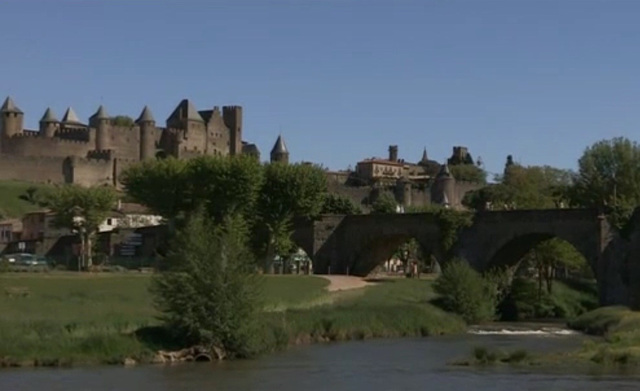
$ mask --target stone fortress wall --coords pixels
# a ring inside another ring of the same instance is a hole
[[[49,183],[73,183],[87,186],[99,184],[118,185],[118,177],[122,170],[132,163],[161,156],[173,156],[177,158],[189,158],[202,155],[226,156],[247,153],[260,156],[256,145],[242,141],[242,106],[215,107],[211,110],[198,111],[190,100],[183,99],[166,121],[166,127],[157,126],[150,109],[146,106],[136,121],[129,125],[117,124],[101,105],[86,124],[78,118],[72,108],[68,108],[60,121],[50,108],[46,110],[40,121],[38,130],[24,129],[24,114],[9,96],[0,108],[0,179],[8,179]]]

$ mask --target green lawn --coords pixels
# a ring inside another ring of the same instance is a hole
[[[99,274],[80,274],[69,272],[55,272],[43,274],[15,273],[0,274],[0,324],[20,322],[93,323],[128,324],[133,327],[154,322],[156,314],[152,305],[152,299],[148,291],[151,275],[130,273],[124,274],[103,273]],[[307,307],[330,295],[325,288],[328,284],[328,280],[310,276],[267,276],[264,280],[264,301],[267,309],[280,309]],[[29,297],[10,297],[6,291],[13,288],[27,288],[30,293]]]
[[[23,214],[39,209],[39,207],[22,200],[18,197],[26,192],[28,188],[33,186],[39,189],[49,187],[49,185],[28,183],[29,182],[11,181],[0,181],[0,215],[4,218],[18,218],[23,216]]]

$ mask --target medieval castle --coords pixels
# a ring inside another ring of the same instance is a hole
[[[101,104],[85,125],[70,106],[60,121],[49,107],[40,120],[38,130],[24,130],[24,114],[9,96],[0,108],[0,180],[16,180],[45,183],[72,183],[86,186],[105,184],[118,186],[120,173],[131,164],[144,160],[171,156],[186,159],[201,155],[223,156],[248,154],[260,159],[260,153],[256,145],[242,140],[242,106],[215,107],[211,110],[198,111],[190,100],[182,100],[166,121],[166,127],[158,127],[149,107],[144,107],[136,121],[124,122],[110,116]],[[457,180],[450,174],[449,165],[474,164],[465,147],[454,147],[452,157],[443,165],[427,158],[426,148],[420,161],[412,164],[398,157],[398,147],[392,144],[387,158],[371,158],[358,162],[355,170],[327,172],[330,191],[344,195],[365,207],[370,206],[381,194],[388,193],[402,206],[420,206],[436,203],[460,209],[464,193],[477,188],[481,185]],[[283,138],[279,136],[270,154],[270,160],[288,163],[289,153]]]
[[[250,154],[260,156],[256,146],[242,141],[242,108],[238,106],[215,107],[211,110],[197,111],[190,100],[182,100],[166,121],[166,127],[158,127],[150,109],[146,106],[133,124],[118,124],[101,105],[85,125],[70,106],[60,121],[49,107],[39,122],[39,130],[24,130],[24,114],[9,96],[0,108],[0,179],[7,179],[49,183],[75,183],[83,185],[109,184],[117,186],[119,173],[129,165],[136,162],[163,156],[173,156],[177,158],[188,158],[200,155],[227,155]]]

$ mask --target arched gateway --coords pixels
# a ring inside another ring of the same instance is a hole
[[[548,210],[526,210],[483,212],[475,214],[472,226],[460,232],[454,254],[464,258],[476,269],[482,271],[507,259],[517,259],[538,243],[549,238],[558,237],[570,243],[588,260],[600,285],[605,284],[603,277],[606,273],[601,256],[612,238],[608,223],[597,211],[588,209],[552,209]],[[440,228],[433,214],[412,214],[364,215],[340,216],[323,216],[314,222],[297,223],[293,238],[313,258],[315,274],[348,274],[365,276],[391,256],[397,246],[414,237],[424,250],[439,258],[442,251],[440,247]]]

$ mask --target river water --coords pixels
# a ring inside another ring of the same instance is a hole
[[[564,374],[560,371],[543,373],[505,368],[471,368],[446,365],[453,360],[469,358],[473,346],[480,346],[509,349],[523,348],[532,351],[552,351],[574,349],[580,346],[586,337],[558,332],[533,332],[485,330],[477,330],[467,335],[416,339],[389,339],[295,347],[284,352],[252,360],[217,363],[197,363],[168,366],[104,367],[66,369],[25,369],[0,371],[0,391],[35,390],[93,390],[97,391],[118,390],[160,391],[194,390],[337,391],[346,390],[389,391],[412,390],[490,390],[495,391],[528,390],[562,391],[621,390],[640,390],[640,378],[629,376],[605,376],[590,374]]]

